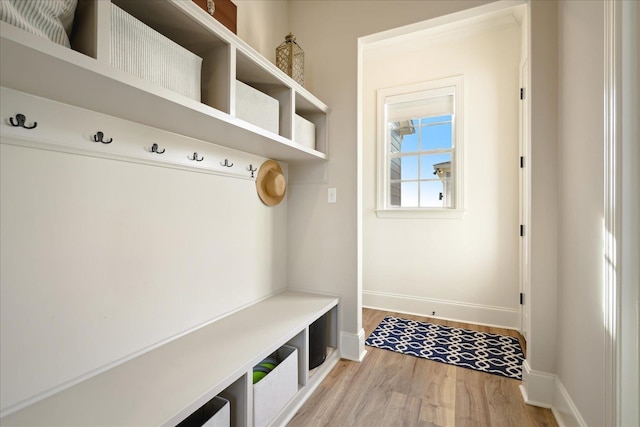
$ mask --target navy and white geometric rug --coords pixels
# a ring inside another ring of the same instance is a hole
[[[524,357],[519,341],[514,337],[475,331],[406,319],[391,316],[387,316],[376,328],[366,341],[366,345],[440,362],[520,380],[522,376],[522,365]]]

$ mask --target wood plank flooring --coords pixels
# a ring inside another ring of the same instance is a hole
[[[362,363],[341,359],[314,393],[289,423],[288,427],[351,426],[421,426],[506,426],[558,426],[550,410],[525,405],[518,388],[520,381],[414,357],[367,346],[367,354]],[[524,340],[514,331],[376,310],[363,309],[363,326],[367,337],[385,316],[389,315],[494,333],[517,336],[524,346]]]

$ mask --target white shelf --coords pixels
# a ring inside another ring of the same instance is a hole
[[[203,58],[203,101],[199,102],[113,68],[109,64],[109,2],[93,1],[79,3],[95,8],[77,15],[85,21],[75,22],[82,33],[82,48],[86,54],[69,49],[0,21],[0,85],[35,95],[143,124],[201,140],[285,162],[326,161],[326,118],[329,108],[248,46],[191,1],[177,0],[161,0],[145,1],[115,0],[115,4],[145,23]],[[269,94],[275,93],[281,104],[281,132],[277,135],[234,117],[235,87],[233,83],[236,78]],[[311,149],[291,140],[294,113],[300,114],[315,122],[318,129],[316,149]]]
[[[337,306],[338,298],[322,295],[290,291],[285,291],[233,314],[54,395],[2,419],[2,425],[46,425],[50,426],[93,425],[175,425],[216,395],[230,388],[243,389],[242,380],[259,361],[304,331],[317,318]],[[302,395],[311,392],[303,387],[298,393]],[[327,360],[324,367],[326,372],[331,368]]]

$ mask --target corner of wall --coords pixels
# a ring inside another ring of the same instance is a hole
[[[530,166],[530,245],[530,327],[528,339],[528,361],[534,361],[533,365],[547,372],[556,372],[557,337],[558,253],[558,223],[559,219],[558,204],[557,147],[558,131],[558,1],[529,2],[530,74]]]

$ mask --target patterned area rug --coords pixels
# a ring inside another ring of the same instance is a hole
[[[514,337],[475,331],[400,318],[391,316],[387,316],[376,328],[366,341],[366,345],[418,357],[515,379],[522,379],[522,364],[524,357],[519,341]]]

